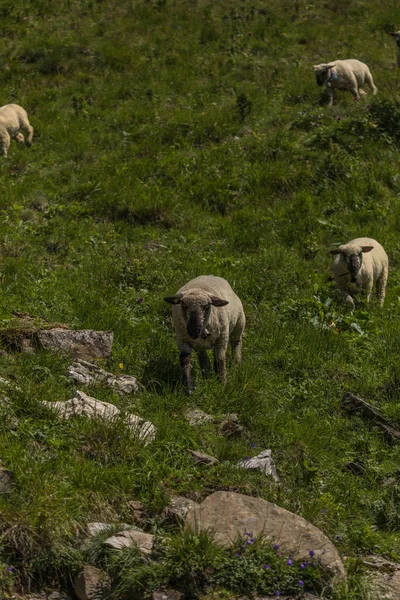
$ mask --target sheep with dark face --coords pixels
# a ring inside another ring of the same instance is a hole
[[[7,156],[11,140],[14,139],[22,144],[25,140],[24,136],[19,129],[22,129],[27,134],[26,145],[30,147],[32,145],[32,141],[34,130],[29,121],[27,113],[24,108],[16,104],[8,104],[0,107],[0,135],[1,149],[4,156]]]
[[[357,238],[329,252],[334,255],[333,274],[339,289],[344,296],[345,302],[354,310],[354,301],[351,294],[358,293],[365,289],[367,293],[367,302],[369,302],[374,283],[376,286],[376,291],[379,305],[382,306],[384,301],[388,274],[388,258],[386,253],[382,246],[375,240],[370,238]]]
[[[245,322],[245,318],[242,303],[227,281],[219,277],[211,276],[199,276],[189,282],[179,289],[176,295],[164,298],[165,301],[172,304],[172,316],[180,357],[180,364],[183,370],[184,380],[188,394],[193,392],[194,386],[191,374],[190,359],[193,348],[197,354],[202,373],[206,377],[211,375],[210,362],[206,350],[214,349],[214,368],[222,381],[226,382],[226,354],[228,345],[230,340],[234,357],[237,362],[241,361],[242,338]]]
[[[397,47],[397,64],[400,69],[400,31],[396,31],[398,32],[391,32],[390,35],[395,38],[396,43]]]
[[[348,59],[346,60],[340,60],[313,66],[317,81],[318,86],[326,85],[327,92],[329,96],[329,105],[333,104],[335,89],[351,91],[355,100],[359,100],[360,93],[365,94],[365,91],[361,89],[365,83],[371,88],[374,95],[378,93],[369,69],[367,65],[355,59]]]

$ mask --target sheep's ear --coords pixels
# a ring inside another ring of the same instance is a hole
[[[174,304],[176,305],[181,303],[181,295],[177,295],[173,296],[165,297],[164,300],[165,301],[169,303]]]
[[[210,296],[210,300],[212,305],[216,307],[221,307],[227,305],[229,302],[218,297],[214,296]]]
[[[397,36],[397,32],[390,32],[389,35],[393,36],[391,37],[396,37]]]
[[[362,252],[365,253],[369,252],[375,247],[371,246],[362,246],[364,247],[360,247],[362,248]]]
[[[335,255],[337,255],[341,253],[341,249],[340,248],[336,248],[338,249],[330,250],[330,254]]]

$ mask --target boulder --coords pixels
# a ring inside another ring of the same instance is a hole
[[[153,424],[135,415],[130,414],[123,416],[118,408],[114,405],[110,403],[98,400],[85,394],[83,391],[76,391],[75,397],[69,401],[52,402],[42,401],[41,404],[57,412],[61,419],[69,419],[75,416],[83,416],[90,418],[102,419],[108,421],[112,421],[121,418],[127,423],[132,432],[147,444],[151,442],[155,439],[156,430]]]
[[[113,331],[73,330],[58,328],[48,329],[38,330],[36,334],[39,347],[44,349],[68,353],[72,356],[88,360],[101,358],[106,359],[111,356],[113,340]]]
[[[207,454],[192,450],[187,450],[190,452],[194,459],[195,463],[198,463],[210,465],[215,465],[219,463],[219,460]]]
[[[376,596],[371,596],[371,598],[376,598],[380,600],[400,600],[400,570],[398,570],[393,574],[381,573],[377,573],[372,576],[372,575],[368,578],[368,582]]]
[[[219,434],[223,436],[228,438],[241,437],[248,437],[248,434],[244,427],[235,420],[231,419],[226,419],[221,422],[218,430]]]
[[[131,529],[122,531],[104,541],[104,544],[115,549],[120,549],[125,547],[129,548],[137,546],[140,552],[144,554],[150,554],[152,551],[154,539],[153,535],[142,532],[135,529]]]
[[[181,521],[185,521],[189,509],[194,508],[199,506],[199,504],[185,497],[179,496],[172,496],[170,500],[170,504],[166,508],[164,513],[167,518],[171,518],[171,520]]]
[[[198,425],[202,425],[213,421],[213,417],[207,413],[206,413],[199,409],[188,409],[185,413],[185,417],[188,421],[190,425],[194,426]]]
[[[82,571],[74,580],[74,590],[76,595],[79,600],[101,600],[107,596],[111,588],[111,580],[107,573],[99,569],[92,565],[85,565]]]
[[[239,461],[238,466],[242,467],[246,469],[257,470],[261,471],[264,475],[269,476],[273,478],[275,482],[279,482],[280,480],[277,474],[274,462],[272,456],[272,452],[269,448],[254,457]]]
[[[126,394],[137,393],[141,391],[142,387],[134,376],[126,375],[115,375],[104,370],[90,362],[80,359],[78,359],[71,365],[67,369],[68,376],[78,383],[81,384],[88,385],[103,384],[117,392],[119,394]]]
[[[189,509],[186,519],[186,526],[196,531],[208,530],[213,536],[215,541],[224,546],[229,546],[240,536],[245,537],[247,532],[251,532],[253,537],[262,535],[273,544],[277,544],[282,552],[288,553],[292,552],[295,560],[303,560],[310,559],[310,553],[332,574],[341,578],[345,577],[345,570],[338,552],[332,542],[317,528],[303,518],[261,498],[256,498],[232,492],[219,491],[210,495],[199,506]]]

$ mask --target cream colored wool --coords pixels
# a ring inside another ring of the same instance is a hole
[[[24,108],[16,104],[10,104],[0,107],[0,136],[2,152],[5,157],[7,155],[10,144],[12,138],[21,143],[25,141],[24,135],[20,131],[20,129],[24,130],[27,135],[26,142],[27,145],[31,147],[34,130],[29,121],[27,113]]]
[[[314,66],[313,68],[317,78],[317,82],[320,86],[325,84],[329,98],[329,105],[333,104],[335,89],[349,91],[352,93],[355,100],[359,100],[360,93],[365,94],[365,91],[361,89],[366,83],[370,88],[375,96],[378,90],[374,84],[373,78],[367,65],[355,59],[349,59],[347,60],[339,60]]]
[[[354,310],[354,301],[352,295],[365,290],[367,294],[367,302],[369,302],[374,284],[376,285],[376,291],[379,305],[382,306],[384,302],[388,275],[388,257],[383,247],[375,239],[363,237],[354,239],[336,249],[330,252],[335,255],[333,266],[333,274],[338,287],[342,294],[346,303]],[[357,273],[355,282],[351,282],[351,275],[349,271],[349,266],[353,257],[362,255],[362,262],[361,267]]]

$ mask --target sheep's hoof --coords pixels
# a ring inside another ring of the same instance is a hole
[[[28,142],[26,143],[27,147],[31,147],[32,146],[32,142]]]

